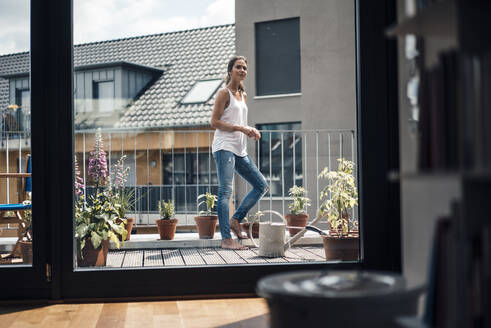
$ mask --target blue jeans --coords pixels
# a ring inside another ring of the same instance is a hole
[[[248,212],[267,191],[268,186],[266,180],[249,156],[240,157],[229,151],[225,150],[220,150],[212,153],[216,163],[219,185],[218,192],[217,209],[220,231],[223,239],[231,238],[229,218],[229,204],[232,193],[233,179],[235,171],[250,184],[253,188],[242,201],[232,217],[240,222],[245,217]]]

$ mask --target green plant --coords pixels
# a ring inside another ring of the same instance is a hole
[[[250,220],[246,217],[243,218],[243,221],[254,223],[259,221],[262,216],[264,216],[264,213],[262,211],[258,211],[252,216],[252,220],[248,221]]]
[[[125,188],[115,192],[114,192],[111,198],[116,209],[118,213],[118,218],[125,219],[128,212],[134,209],[135,193],[134,189],[129,188]]]
[[[161,219],[166,220],[168,220],[174,217],[175,212],[175,208],[174,201],[170,200],[166,202],[165,200],[162,200],[158,202],[158,207]]]
[[[122,236],[123,244],[127,234],[123,221],[119,224],[115,222],[119,217],[118,211],[114,204],[108,200],[107,189],[95,196],[89,196],[89,202],[85,201],[85,197],[83,194],[76,203],[75,210],[75,237],[77,241],[77,247],[80,254],[89,238],[95,250],[100,246],[103,240],[109,239],[115,243],[117,248],[121,247],[118,236]]]
[[[217,196],[212,194],[208,192],[204,194],[199,195],[197,199],[198,201],[201,199],[205,198],[206,199],[198,203],[198,207],[202,205],[204,202],[206,205],[206,211],[201,211],[200,210],[199,215],[205,214],[208,215],[212,215],[212,210],[215,206],[215,202],[217,201]]]
[[[306,211],[307,206],[310,206],[310,200],[307,196],[307,191],[302,187],[301,187],[294,185],[293,187],[289,189],[289,194],[293,199],[289,204],[288,206],[292,215],[297,215],[305,213]]]
[[[335,234],[341,237],[349,235],[349,210],[358,204],[358,196],[353,173],[354,163],[341,157],[338,161],[338,171],[330,171],[326,166],[319,175],[319,178],[327,178],[329,184],[321,190],[320,197],[321,202],[320,209],[320,214],[326,215],[331,228]]]

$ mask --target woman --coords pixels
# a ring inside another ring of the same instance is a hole
[[[247,73],[247,60],[242,56],[235,56],[229,61],[227,69],[226,87],[221,89],[216,97],[210,125],[216,129],[212,146],[213,156],[216,162],[219,184],[217,208],[220,229],[222,237],[221,247],[229,249],[247,249],[238,242],[231,238],[230,229],[241,239],[247,238],[241,234],[240,222],[248,212],[267,191],[267,182],[247,153],[247,137],[257,140],[261,138],[260,132],[256,129],[247,125],[247,110],[246,101],[247,97],[243,83]],[[235,171],[254,187],[242,201],[229,221],[229,204],[232,193],[233,178]]]

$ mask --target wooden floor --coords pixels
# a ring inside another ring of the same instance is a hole
[[[226,299],[146,302],[74,304],[63,304],[35,307],[0,307],[0,328],[35,327],[57,328],[59,327],[82,328],[100,327],[123,328],[142,327],[146,328],[159,327],[218,327],[265,328],[269,326],[268,308],[266,302],[260,298],[248,298],[244,299]]]
[[[153,267],[176,266],[216,265],[239,264],[276,263],[301,262],[318,262],[325,261],[325,256],[323,246],[303,246],[301,247],[294,247],[287,250],[284,257],[272,258],[262,257],[258,255],[257,248],[252,248],[248,250],[227,250],[219,248],[192,248],[170,249],[134,250],[111,251],[108,255],[106,266],[111,267]]]

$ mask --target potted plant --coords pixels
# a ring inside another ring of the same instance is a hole
[[[206,211],[200,211],[198,216],[195,216],[195,220],[200,240],[201,239],[213,239],[218,219],[218,215],[213,215],[212,209],[215,207],[215,203],[217,200],[217,196],[207,192],[198,196],[197,200],[205,199],[198,203],[198,207],[202,205],[202,204],[206,204]]]
[[[358,260],[359,238],[358,231],[351,231],[349,223],[351,210],[358,204],[358,196],[353,173],[354,163],[341,157],[338,161],[338,171],[330,171],[326,166],[319,175],[319,178],[327,178],[329,184],[320,192],[320,210],[321,214],[326,216],[330,227],[328,235],[323,235],[324,246],[326,259]]]
[[[160,219],[156,220],[157,227],[160,235],[160,239],[165,240],[170,240],[174,239],[176,228],[178,221],[174,216],[175,212],[175,206],[173,200],[166,201],[162,200],[158,202],[158,207],[160,215]]]
[[[120,216],[114,201],[114,195],[108,183],[106,154],[103,148],[102,138],[100,129],[98,129],[95,136],[95,143],[94,148],[89,157],[89,166],[88,173],[92,178],[95,183],[95,194],[88,197],[84,194],[84,182],[80,175],[77,162],[75,156],[75,192],[77,199],[75,209],[75,236],[77,247],[77,257],[79,266],[105,266],[109,247],[109,239],[115,243],[118,249],[120,246],[120,238],[124,242],[127,233],[123,222],[117,223]]]
[[[32,264],[33,255],[32,250],[32,211],[29,209],[24,211],[23,220],[25,224],[23,235],[23,239],[19,242],[20,244],[21,253],[23,261],[23,264]],[[31,200],[26,200],[22,203],[25,205],[31,204]]]
[[[251,223],[253,225],[252,230],[252,238],[259,238],[259,222],[260,218],[265,214],[261,211],[257,211],[253,216],[251,221],[246,217],[244,217],[243,221],[246,221],[241,223],[241,227],[243,231],[247,234],[250,239],[251,237],[250,232],[249,232]]]
[[[126,240],[130,240],[131,232],[136,219],[133,217],[127,217],[127,213],[134,208],[135,196],[134,189],[128,188],[125,185],[127,181],[130,169],[130,166],[124,167],[124,161],[127,155],[123,155],[114,166],[113,172],[109,179],[109,187],[112,192],[112,198],[114,205],[117,209],[120,218],[115,222],[119,223],[123,222],[127,231]]]
[[[293,198],[288,206],[291,213],[285,215],[289,226],[296,226],[301,228],[289,228],[290,237],[294,235],[302,230],[302,228],[306,226],[309,217],[306,212],[307,206],[310,206],[310,200],[307,196],[307,191],[302,187],[294,185],[293,187],[289,189],[289,196]]]
[[[118,249],[120,246],[120,240],[125,240],[127,232],[123,222],[115,223],[119,216],[118,210],[114,206],[112,202],[108,200],[109,196],[104,191],[94,196],[89,196],[87,202],[82,194],[76,205],[75,224],[75,237],[77,241],[77,248],[78,262],[79,266],[105,266],[109,247],[109,239],[115,243]]]

